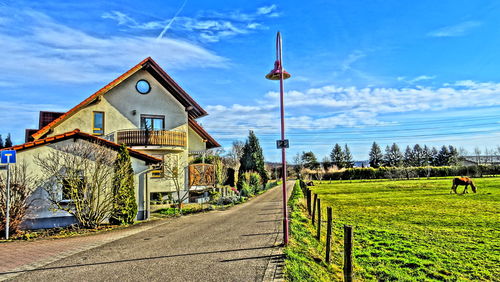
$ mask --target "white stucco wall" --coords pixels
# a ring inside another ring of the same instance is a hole
[[[186,132],[187,147],[143,146],[133,148],[148,154],[155,155],[178,154],[180,163],[189,164],[188,151],[200,151],[206,149],[206,144],[201,137],[188,126],[188,115],[183,106],[148,72],[144,70],[139,71],[123,81],[101,97],[100,102],[95,102],[81,109],[76,113],[55,127],[48,136],[64,133],[79,128],[82,132],[93,133],[93,111],[105,112],[104,123],[104,135],[109,135],[119,130],[130,129],[139,129],[141,125],[141,114],[148,115],[163,115],[165,119],[165,129]],[[172,184],[166,181],[149,177],[148,192],[169,192],[176,191]],[[147,80],[151,86],[151,91],[147,94],[141,94],[135,89],[136,82],[142,79]],[[183,184],[186,188],[187,182]]]
[[[74,223],[60,218],[71,217],[70,213],[54,209],[55,207],[49,200],[49,195],[43,187],[38,187],[31,196],[32,205],[25,219],[31,222],[44,220],[46,224],[51,224],[52,227]],[[52,144],[49,144],[19,151],[17,154],[17,164],[26,163],[28,172],[38,179],[42,179],[47,180],[47,177],[35,162],[35,157],[39,156],[43,158],[49,154],[51,150],[56,150],[57,146],[64,146],[75,142],[71,139]],[[149,200],[146,190],[146,178],[144,175],[149,168],[144,161],[131,157],[134,172],[135,196],[138,204],[139,216],[139,220],[147,208],[147,203]],[[46,220],[51,218],[55,219],[51,222]],[[77,142],[88,142],[81,140],[77,140]],[[59,186],[57,189],[61,189]]]

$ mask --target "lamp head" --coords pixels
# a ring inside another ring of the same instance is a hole
[[[280,80],[280,78],[281,70],[283,73],[283,79],[287,79],[291,77],[291,76],[288,72],[283,69],[282,69],[281,64],[279,60],[276,60],[274,65],[274,69],[269,72],[270,73],[266,75],[266,78],[270,80]]]

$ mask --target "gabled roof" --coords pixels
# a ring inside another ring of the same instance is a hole
[[[19,145],[14,146],[7,148],[1,149],[0,151],[5,150],[13,150],[20,151],[52,143],[56,143],[64,140],[71,139],[81,139],[97,143],[112,149],[117,150],[119,149],[120,145],[114,142],[86,133],[82,132],[78,129],[54,136],[29,142]],[[154,163],[158,163],[162,162],[162,160],[141,152],[133,149],[127,148],[129,152],[130,156],[134,157],[138,159],[143,160],[150,164]]]
[[[77,112],[103,95],[140,70],[146,70],[156,79],[185,107],[190,109],[188,112],[190,118],[198,118],[207,115],[207,112],[186,93],[151,57],[148,57],[132,68],[105,86],[77,105],[36,132],[32,136],[35,140],[40,138],[44,135],[51,129]]]
[[[209,149],[222,146],[211,136],[210,136],[208,132],[204,130],[204,128],[200,125],[193,119],[189,118],[188,123],[189,121],[189,126],[201,137],[205,140],[206,140],[206,148]]]

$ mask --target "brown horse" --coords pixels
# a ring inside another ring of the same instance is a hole
[[[472,189],[473,192],[476,193],[476,187],[471,179],[467,177],[462,177],[458,178],[454,178],[453,181],[453,185],[452,185],[450,193],[454,192],[456,195],[457,191],[457,186],[462,185],[466,186],[465,187],[463,194],[468,193],[467,190],[468,186],[470,185]]]

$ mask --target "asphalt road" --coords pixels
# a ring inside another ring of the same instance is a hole
[[[174,219],[169,219],[164,223],[156,227],[139,233],[66,258],[38,269],[30,271],[13,278],[17,281],[216,281],[262,281],[267,266],[270,260],[276,257],[276,246],[282,242],[282,207],[280,186],[275,188],[244,204],[236,206],[226,211],[214,211],[209,213],[192,215]],[[294,182],[289,182],[289,194]]]

